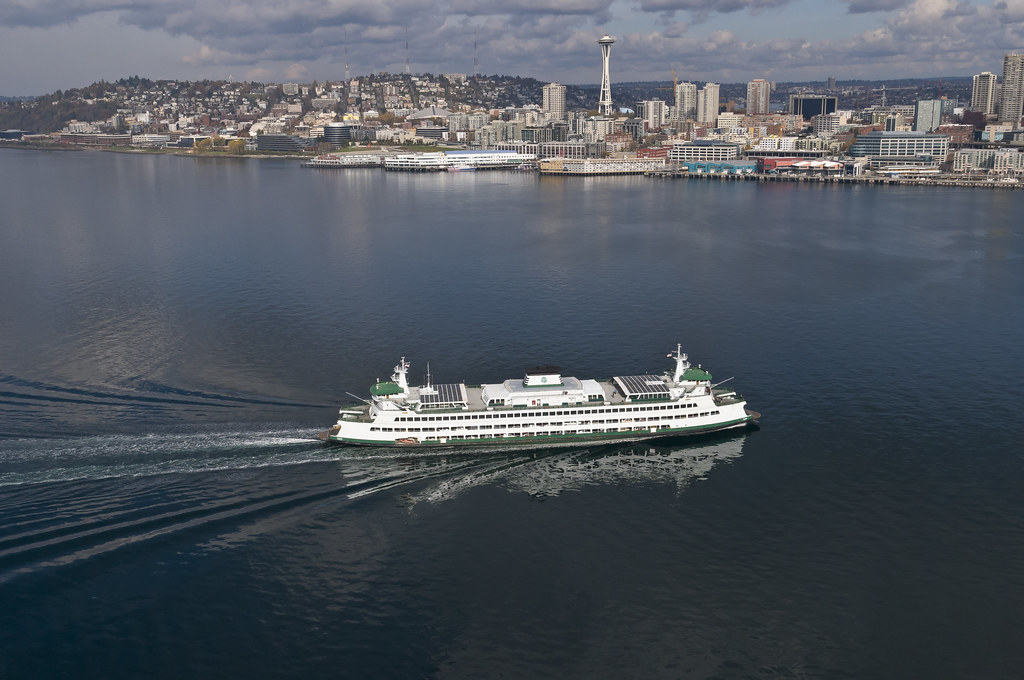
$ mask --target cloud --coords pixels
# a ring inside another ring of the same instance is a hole
[[[802,79],[902,76],[924,72],[950,74],[999,69],[1003,52],[1024,49],[1024,0],[818,0],[798,4],[796,0],[228,0],[214,3],[193,0],[6,0],[0,3],[0,26],[8,31],[23,27],[67,26],[97,19],[179,38],[181,47],[174,59],[204,72],[260,73],[271,79],[335,78],[348,62],[353,73],[402,69],[407,47],[413,72],[470,71],[476,54],[482,73],[517,74],[592,84],[600,79],[597,38],[604,29],[619,38],[612,50],[613,79],[669,79],[672,67],[681,78],[727,82],[755,77]],[[790,25],[809,26],[809,21],[787,21],[796,12],[822,26],[857,26],[844,35],[835,31],[802,35]],[[309,76],[289,75],[297,65],[304,65]]]
[[[713,3],[706,0],[640,0],[639,6],[642,11],[649,12],[675,12],[684,11],[702,15],[710,13],[719,13],[724,14],[747,10],[748,11],[757,11],[778,8],[789,4],[793,0],[719,0]]]
[[[908,4],[909,0],[840,0],[848,5],[848,12],[852,14],[866,13],[897,10]]]
[[[202,45],[197,51],[184,55],[182,60],[187,63],[196,66],[202,66],[214,64],[220,64],[231,60],[230,55],[227,53],[207,45]]]
[[[293,63],[286,69],[285,74],[286,78],[291,81],[302,81],[307,78],[309,72],[307,67],[303,64],[297,63]]]

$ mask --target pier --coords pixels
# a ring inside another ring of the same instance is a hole
[[[970,188],[1003,189],[1024,189],[1024,183],[951,176],[912,177],[868,176],[788,174],[776,174],[750,173],[741,174],[713,173],[693,173],[672,169],[646,171],[645,176],[654,178],[732,181],[816,183],[824,184],[921,186],[936,186]]]

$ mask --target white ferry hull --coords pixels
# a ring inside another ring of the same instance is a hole
[[[698,426],[639,431],[578,434],[561,434],[518,436],[484,437],[470,439],[441,436],[429,441],[410,437],[394,439],[356,438],[326,431],[319,434],[320,439],[334,445],[357,446],[417,448],[471,446],[499,446],[522,445],[538,447],[570,446],[594,442],[626,442],[665,438],[695,436],[739,428],[749,428],[756,425],[758,414],[751,412],[746,416],[735,421]]]
[[[528,370],[524,378],[483,385],[431,384],[412,388],[405,379],[409,366],[403,357],[390,381],[378,381],[371,389],[371,399],[362,406],[342,408],[335,426],[319,435],[322,440],[334,444],[382,447],[508,446],[513,445],[542,446],[577,445],[584,442],[631,441],[703,434],[754,425],[760,414],[745,409],[746,401],[731,389],[718,389],[705,369],[692,367],[677,346],[675,372],[662,375],[618,376],[608,380],[582,380],[562,375],[557,367],[540,367]]]

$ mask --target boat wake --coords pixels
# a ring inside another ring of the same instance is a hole
[[[122,434],[46,439],[16,439],[0,440],[0,486],[111,478],[142,477],[163,474],[251,468],[338,459],[338,453],[322,446],[307,429],[270,429],[254,431],[249,429],[236,431],[192,431],[188,433]]]
[[[0,528],[0,583],[39,570],[65,566],[119,551],[168,541],[189,546],[180,550],[205,552],[243,543],[284,523],[307,521],[312,512],[343,512],[380,494],[392,494],[411,510],[419,503],[437,503],[453,499],[477,486],[492,485],[535,496],[554,496],[590,485],[633,483],[671,483],[679,490],[708,474],[713,466],[740,457],[746,434],[654,444],[633,443],[575,448],[524,449],[520,447],[415,451],[324,446],[307,430],[288,428],[139,435],[108,435],[82,438],[5,440],[0,445],[0,514],[6,520]]]

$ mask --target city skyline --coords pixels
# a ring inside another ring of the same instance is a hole
[[[1024,50],[1024,0],[731,0],[714,5],[694,0],[581,0],[544,4],[531,0],[388,0],[372,4],[345,0],[313,5],[289,0],[249,0],[233,6],[133,0],[27,0],[0,8],[0,59],[12,66],[0,73],[0,95],[35,95],[136,74],[156,79],[222,79],[307,82],[382,71],[404,73],[407,58],[413,73],[473,72],[476,63],[481,73],[519,75],[570,84],[597,84],[601,77],[601,57],[595,42],[604,32],[616,36],[611,82],[669,80],[672,70],[682,80],[741,82],[761,78],[778,81],[875,79],[972,75],[986,71],[999,73],[1005,53]]]

